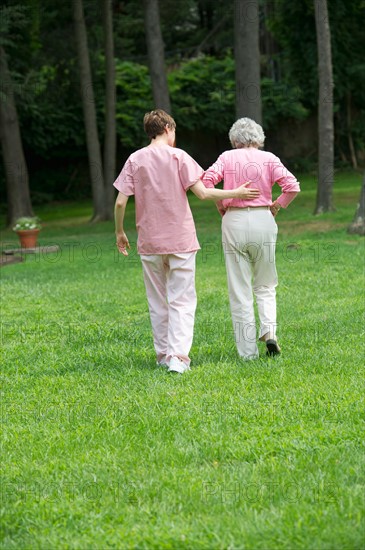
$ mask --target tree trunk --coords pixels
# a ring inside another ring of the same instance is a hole
[[[149,69],[151,78],[153,95],[155,107],[162,109],[171,114],[171,107],[165,67],[164,46],[161,30],[158,0],[144,0],[144,10],[147,50],[148,50]]]
[[[12,82],[4,49],[0,45],[0,80],[2,83],[2,94],[0,97],[0,136],[6,175],[7,199],[8,204],[7,221],[9,224],[13,224],[17,218],[25,216],[34,216],[30,196],[28,172],[22,144],[17,112],[14,96]]]
[[[352,125],[351,102],[351,92],[349,91],[348,90],[346,98],[347,110],[347,121],[348,139],[350,154],[353,168],[357,171],[358,166],[355,148],[354,145],[351,129]]]
[[[235,0],[234,21],[235,58],[236,100],[236,114],[237,118],[248,117],[261,124],[262,122],[261,86],[260,83],[260,60],[259,37],[259,9],[258,0]]]
[[[106,86],[105,101],[105,127],[104,150],[104,177],[105,189],[106,209],[105,214],[107,219],[113,219],[115,196],[115,190],[113,183],[115,179],[116,159],[116,97],[115,74],[114,48],[112,10],[112,0],[103,0],[103,19],[105,48],[106,78],[105,82]]]
[[[318,101],[318,125],[319,147],[317,201],[315,210],[315,214],[320,214],[324,212],[333,210],[334,157],[333,83],[331,45],[331,38],[328,15],[327,0],[314,0],[317,41],[318,61],[319,92]]]
[[[105,219],[105,200],[103,170],[97,126],[96,114],[94,96],[90,64],[86,30],[82,0],[72,0],[74,13],[75,33],[77,45],[79,65],[81,90],[87,146],[88,152],[90,173],[94,210],[92,221],[99,221]]]
[[[348,233],[355,233],[361,235],[365,235],[365,172],[364,172],[362,188],[360,194],[360,199],[352,224],[348,228]]]

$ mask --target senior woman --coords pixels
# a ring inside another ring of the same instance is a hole
[[[260,323],[259,339],[265,342],[268,356],[278,355],[281,351],[276,338],[276,287],[278,282],[275,261],[275,251],[277,232],[275,217],[280,209],[288,206],[300,190],[298,181],[284,166],[278,157],[269,152],[259,150],[264,144],[265,137],[262,127],[250,118],[241,118],[234,123],[228,135],[233,149],[222,153],[217,160],[204,174],[202,179],[206,187],[212,187],[224,179],[224,189],[233,189],[239,185],[241,181],[251,181],[253,186],[261,191],[259,197],[250,201],[231,199],[220,201],[217,205],[222,217],[222,241],[226,265],[230,305],[236,344],[239,355],[245,360],[256,359],[259,355],[256,338],[256,330],[253,294],[256,300]],[[273,203],[272,199],[272,187],[276,183],[281,187],[281,194]]]

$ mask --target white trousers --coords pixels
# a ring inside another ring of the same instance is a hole
[[[255,294],[260,323],[260,337],[269,332],[269,338],[276,339],[276,297],[277,275],[275,263],[275,250],[277,234],[277,225],[270,210],[251,208],[247,209],[228,209],[222,220],[222,242],[225,256],[231,313],[236,344],[239,355],[245,359],[252,359],[259,356],[256,338],[256,327],[254,309],[254,296]]]
[[[162,255],[141,255],[142,264],[155,348],[158,362],[163,363],[168,363],[172,356],[176,356],[189,365],[190,361],[189,355],[193,338],[194,323],[197,300],[195,288],[195,264],[196,252]]]

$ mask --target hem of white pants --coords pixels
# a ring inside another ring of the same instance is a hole
[[[267,330],[260,330],[260,334],[259,339],[261,339],[264,335],[268,334],[268,335],[267,339],[271,339],[276,340],[276,332],[274,332]],[[263,341],[262,339],[261,341]]]
[[[249,356],[240,355],[240,359],[244,361],[250,361],[254,360],[259,359],[259,354],[256,354],[252,355],[247,355]]]

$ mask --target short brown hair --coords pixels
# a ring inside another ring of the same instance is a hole
[[[165,128],[167,124],[170,129],[176,129],[176,124],[174,120],[171,116],[161,109],[157,109],[152,111],[145,114],[144,119],[144,129],[149,138],[152,139],[156,138],[156,136],[163,134]]]

